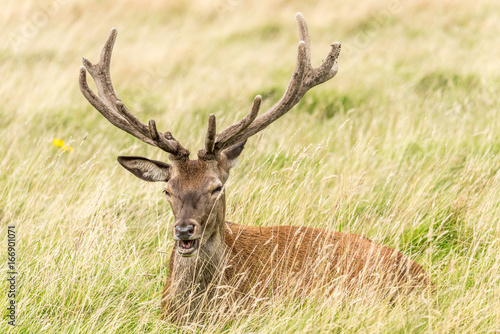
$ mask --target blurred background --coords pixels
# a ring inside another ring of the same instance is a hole
[[[110,71],[118,97],[144,122],[154,117],[160,131],[169,130],[195,156],[203,144],[209,113],[216,113],[219,129],[230,125],[248,112],[255,94],[263,95],[262,113],[280,99],[294,70],[298,40],[294,14],[302,11],[309,26],[314,67],[319,64],[335,40],[342,43],[337,76],[307,93],[298,106],[257,136],[250,139],[228,186],[228,220],[249,225],[305,225],[361,234],[401,251],[423,265],[439,288],[433,296],[410,305],[387,306],[352,303],[349,307],[329,303],[299,307],[292,302],[221,327],[217,325],[209,330],[238,332],[329,331],[341,328],[347,331],[388,332],[492,332],[500,329],[499,167],[500,2],[481,0],[278,1],[206,0],[202,1],[74,0],[19,1],[2,0],[0,58],[0,218],[4,237],[7,223],[17,225],[21,279],[18,299],[19,325],[27,331],[100,332],[152,332],[176,329],[159,319],[160,293],[166,277],[171,240],[172,213],[161,194],[162,184],[144,184],[116,164],[117,155],[138,155],[165,161],[168,156],[115,128],[89,105],[78,89],[78,75],[82,56],[96,62],[112,26],[119,30]]]
[[[435,124],[437,130],[454,133],[459,124],[458,112],[480,112],[462,102],[484,88],[485,83],[496,79],[500,64],[495,59],[499,26],[498,6],[490,1],[442,1],[438,2],[394,0],[360,2],[355,5],[332,1],[310,1],[306,2],[274,1],[264,5],[259,2],[231,0],[186,2],[180,1],[75,1],[67,0],[15,2],[6,0],[1,14],[3,37],[1,63],[4,80],[2,84],[2,131],[31,134],[23,136],[4,135],[3,145],[9,151],[21,144],[25,149],[8,153],[19,159],[55,137],[79,142],[88,132],[88,142],[83,149],[117,136],[126,141],[125,147],[135,141],[111,127],[82,97],[76,85],[81,56],[96,61],[111,27],[117,27],[119,34],[112,61],[112,77],[119,96],[144,120],[154,116],[162,127],[170,129],[189,146],[199,147],[204,137],[198,135],[210,112],[216,112],[223,124],[228,124],[246,112],[255,93],[265,96],[264,108],[272,105],[281,95],[293,70],[298,40],[294,18],[296,11],[302,11],[311,30],[313,64],[319,64],[334,40],[342,43],[338,74],[335,79],[310,93],[296,112],[286,117],[263,137],[266,142],[273,140],[272,132],[279,132],[286,138],[298,130],[308,144],[328,136],[332,128],[339,125],[340,115],[333,121],[335,114],[355,113],[349,116],[356,125],[354,136],[362,136],[366,126],[373,127],[372,118],[390,121],[380,113],[390,113],[399,126],[391,135],[405,137],[413,132],[416,113],[448,114]],[[454,110],[438,110],[439,106],[428,99],[439,95],[438,101],[449,98],[450,92],[458,104]],[[374,111],[382,103],[392,110]],[[358,118],[370,119],[370,124],[359,123]],[[416,106],[424,107],[410,113],[405,111]],[[482,110],[483,119],[488,117],[488,110]],[[401,120],[410,117],[404,125]]]

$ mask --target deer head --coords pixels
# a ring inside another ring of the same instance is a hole
[[[139,157],[118,157],[118,162],[137,177],[146,181],[157,182],[166,182],[164,193],[169,202],[175,218],[173,230],[173,237],[177,242],[177,254],[184,257],[190,257],[196,254],[200,245],[204,245],[204,252],[209,253],[223,241],[223,235],[222,224],[225,220],[225,205],[224,184],[228,178],[230,169],[243,149],[245,141],[242,142],[222,151],[218,159],[201,159],[196,160],[182,159],[172,159],[170,164]]]
[[[307,26],[302,14],[298,13],[296,17],[300,39],[296,66],[288,86],[282,98],[264,113],[258,116],[261,100],[260,96],[255,97],[251,110],[244,118],[217,134],[215,117],[212,113],[209,117],[204,148],[198,152],[198,160],[189,160],[190,153],[168,131],[163,133],[158,131],[154,120],[150,120],[148,125],[141,122],[123,103],[117,96],[110,77],[110,61],[113,47],[118,31],[113,28],[104,46],[98,64],[92,64],[88,59],[82,58],[83,65],[80,70],[80,90],[88,101],[112,124],[146,143],[157,147],[169,153],[170,164],[139,157],[118,157],[118,162],[137,177],[146,181],[166,183],[164,192],[171,206],[175,219],[172,235],[177,242],[177,253],[183,257],[194,256],[200,248],[210,252],[211,246],[221,241],[223,225],[225,220],[225,202],[224,187],[231,168],[243,149],[247,139],[265,128],[294,107],[309,89],[334,77],[337,72],[337,60],[340,50],[340,43],[334,43],[322,63],[314,69],[310,62],[310,44]],[[86,76],[87,70],[94,80],[98,91],[97,96],[88,86]]]

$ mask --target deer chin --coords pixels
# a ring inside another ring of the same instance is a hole
[[[178,240],[177,243],[177,249],[176,247],[177,254],[183,257],[190,257],[195,256],[198,250],[199,240],[201,239],[195,239],[193,240]]]

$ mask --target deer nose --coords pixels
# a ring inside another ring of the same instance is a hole
[[[174,231],[175,229],[175,237],[181,240],[188,240],[193,236],[195,231],[195,227],[192,223],[188,225],[179,225],[175,226]]]

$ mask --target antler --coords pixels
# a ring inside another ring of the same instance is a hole
[[[309,89],[326,81],[334,77],[338,70],[336,61],[340,52],[340,43],[336,42],[332,45],[326,57],[318,67],[313,68],[311,64],[310,47],[310,43],[307,25],[303,16],[301,13],[296,13],[296,19],[300,41],[298,45],[298,53],[296,66],[293,74],[285,93],[279,101],[263,114],[257,117],[261,101],[261,96],[257,95],[254,100],[251,111],[242,119],[238,122],[230,126],[218,134],[215,134],[216,124],[215,116],[211,114],[209,120],[209,125],[205,142],[205,148],[198,153],[200,158],[217,158],[222,150],[245,140],[264,129],[273,122],[285,114],[296,105]]]
[[[110,73],[110,64],[113,47],[118,33],[116,28],[113,28],[108,37],[102,50],[98,64],[93,64],[86,58],[82,59],[83,66],[80,69],[80,75],[79,79],[80,89],[85,97],[107,120],[120,129],[125,131],[146,143],[159,148],[171,154],[171,158],[178,159],[189,157],[189,151],[182,146],[168,131],[164,133],[158,132],[155,122],[152,118],[148,125],[144,124],[133,114],[129,110],[117,96],[112,84]],[[97,87],[98,96],[88,87],[86,72],[90,73]]]

